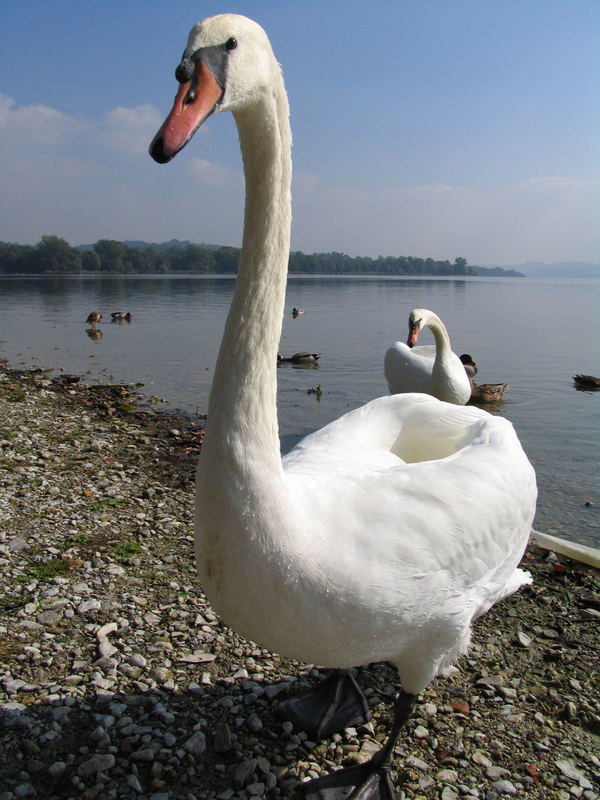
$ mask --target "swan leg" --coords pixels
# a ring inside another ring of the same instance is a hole
[[[327,737],[333,733],[348,727],[363,724],[371,718],[366,698],[352,674],[345,670],[334,670],[331,675],[314,689],[298,697],[280,701],[275,711],[278,717],[293,722],[295,726],[317,740]]]
[[[415,708],[416,696],[401,690],[395,702],[393,725],[389,736],[381,750],[364,764],[340,770],[324,777],[305,783],[298,787],[298,791],[304,800],[397,800],[398,796],[393,787],[390,774],[390,765],[391,755],[401,728],[412,714]]]

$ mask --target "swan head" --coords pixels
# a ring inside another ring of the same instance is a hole
[[[271,91],[273,86],[281,82],[281,72],[266,34],[259,24],[241,15],[225,14],[206,18],[192,27],[181,61],[174,72],[179,85],[172,110],[152,141],[148,152],[159,163],[167,163],[184,147],[204,121],[215,112],[230,110],[235,113],[254,104]]]
[[[412,310],[409,315],[408,325],[409,327],[409,332],[407,340],[407,346],[411,348],[414,347],[417,342],[421,328],[427,326],[432,317],[432,312],[426,309],[421,309],[417,308]]]

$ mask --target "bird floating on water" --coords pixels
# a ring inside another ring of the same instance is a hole
[[[441,400],[463,405],[468,401],[471,394],[471,385],[459,358],[451,349],[450,340],[446,329],[440,318],[432,311],[425,309],[413,309],[409,315],[409,335],[406,343],[396,342],[386,352],[384,358],[384,371],[390,393],[423,392],[434,396]],[[426,326],[432,331],[436,345],[415,346],[420,332]]]
[[[473,379],[478,372],[478,368],[476,363],[470,354],[461,354],[459,358],[469,379]]]
[[[278,354],[277,359],[278,364],[281,363],[289,362],[297,364],[316,364],[321,355],[320,353],[298,352],[289,357],[285,357]]]
[[[509,388],[509,384],[483,384],[479,385],[474,383],[472,385],[471,396],[468,402],[471,404],[491,405],[500,401],[505,393]]]
[[[91,324],[92,328],[95,328],[97,324],[104,316],[98,311],[93,311],[89,313],[89,314],[86,320],[86,324]]]
[[[580,390],[593,391],[600,390],[600,378],[590,375],[577,374],[572,377],[576,388]]]
[[[132,317],[130,312],[119,312],[111,312],[112,322],[121,322],[123,321],[130,322]]]
[[[294,307],[292,310],[292,316],[295,318],[304,314],[304,310]]]
[[[394,723],[386,745],[368,763],[302,785],[305,798],[393,797],[388,765],[400,728],[413,711],[418,693],[468,648],[471,620],[531,579],[518,565],[528,540],[536,499],[535,476],[511,424],[480,409],[449,404],[422,394],[389,395],[369,402],[305,438],[281,460],[277,418],[277,353],[284,312],[291,215],[291,137],[288,101],[280,68],[262,27],[244,17],[228,14],[207,18],[193,27],[176,74],[179,86],[173,108],[151,144],[150,153],[159,164],[170,161],[211,113],[230,110],[237,122],[246,182],[244,234],[238,276],[211,387],[206,435],[199,460],[196,485],[195,552],[200,581],[210,603],[223,620],[247,638],[288,657],[342,670],[383,660],[396,665],[402,685],[396,701]],[[347,673],[335,674],[328,688],[305,706],[309,714],[344,726]]]
[[[473,379],[478,370],[476,363],[469,354],[461,354],[459,357],[469,378],[471,385],[471,396],[468,402],[474,404],[490,405],[499,402],[502,398],[504,394],[509,388],[509,384],[476,384]]]

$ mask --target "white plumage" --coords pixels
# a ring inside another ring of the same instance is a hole
[[[409,316],[409,335],[407,343],[395,342],[386,352],[384,358],[384,372],[391,394],[407,392],[424,392],[445,401],[462,405],[467,403],[471,395],[471,385],[463,365],[458,357],[451,349],[450,340],[445,326],[435,313],[426,309],[413,309]],[[414,346],[420,331],[423,327],[429,327],[435,337],[435,345]]]
[[[191,98],[190,83],[183,80],[173,110],[150,147],[157,161],[169,161],[211,110],[232,110],[238,126],[246,179],[244,239],[236,287],[220,350],[209,401],[207,430],[198,467],[195,524],[196,557],[201,583],[211,603],[224,620],[246,637],[284,655],[331,667],[348,667],[385,659],[397,665],[404,690],[416,694],[468,645],[471,619],[530,579],[517,567],[528,540],[536,500],[535,475],[509,422],[475,408],[452,405],[422,394],[393,395],[373,400],[305,438],[282,461],[279,452],[276,400],[277,353],[284,307],[290,227],[291,142],[287,98],[281,73],[263,29],[244,17],[225,15],[205,20],[192,29],[182,64],[190,60],[198,89]],[[210,69],[219,74],[211,81],[201,59],[210,50]],[[206,83],[209,97],[197,112],[193,109]]]

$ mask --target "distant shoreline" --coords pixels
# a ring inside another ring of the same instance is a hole
[[[93,244],[73,247],[62,237],[45,235],[35,246],[0,242],[0,274],[134,274],[156,274],[182,273],[196,274],[237,273],[241,249],[232,246],[201,245],[175,240],[161,244],[150,244],[143,242],[122,242],[102,238]],[[306,254],[300,251],[290,251],[288,268],[289,274],[342,274],[406,276],[476,276],[483,275],[520,277],[521,273],[511,268],[470,266],[464,257],[456,257],[454,261],[412,256],[350,256],[342,252],[333,252]]]
[[[42,278],[46,277],[59,278],[69,278],[92,277],[99,278],[108,277],[112,278],[119,277],[133,278],[138,277],[195,277],[218,278],[235,278],[237,273],[215,273],[178,270],[165,273],[157,272],[128,273],[110,272],[89,272],[67,273],[50,271],[34,273],[17,272],[11,273],[0,273],[0,278]],[[305,273],[301,272],[288,272],[288,276],[300,278],[317,278],[321,277],[338,278],[387,278],[392,279],[399,278],[406,279],[463,280],[473,278],[496,278],[501,277],[516,278],[524,278],[529,277],[522,274],[474,274],[470,275],[450,274],[446,275],[397,273],[392,274],[373,272],[358,272],[346,273],[324,272]]]

